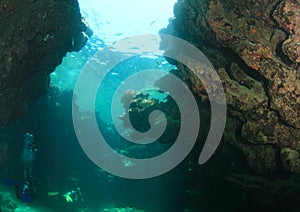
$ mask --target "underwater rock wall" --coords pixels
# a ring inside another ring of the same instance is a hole
[[[267,175],[281,169],[294,173],[300,173],[300,0],[260,0],[179,0],[175,7],[175,17],[168,28],[168,33],[171,33],[188,41],[196,46],[205,53],[217,70],[224,86],[229,114],[224,139],[242,152],[251,168],[260,174]],[[184,66],[177,64],[181,76],[200,97],[205,100],[204,85]]]
[[[6,125],[22,115],[26,113],[28,105],[33,101],[45,93],[49,83],[49,75],[61,62],[66,53],[72,51],[79,51],[84,45],[87,40],[86,31],[87,27],[82,21],[78,3],[76,0],[63,0],[43,1],[27,0],[23,1],[15,0],[1,0],[0,5],[0,74],[0,126]]]

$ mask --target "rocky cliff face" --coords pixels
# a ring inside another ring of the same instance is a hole
[[[86,26],[82,21],[79,6],[76,0],[63,0],[43,1],[27,0],[23,1],[15,0],[1,0],[0,5],[0,105],[0,126],[6,125],[17,118],[26,113],[28,105],[35,99],[45,93],[49,83],[49,75],[61,62],[66,53],[70,51],[78,51],[85,43],[87,39],[85,34]]]
[[[170,23],[169,32],[190,42],[203,51],[217,69],[222,81],[225,90],[229,114],[224,139],[239,149],[244,155],[249,165],[260,174],[270,174],[282,168],[292,173],[300,173],[300,0],[264,0],[260,1],[254,0],[179,0],[175,7],[175,19]],[[204,99],[203,86],[187,68],[178,65],[181,76],[198,95]]]

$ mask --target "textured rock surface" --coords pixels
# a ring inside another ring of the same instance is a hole
[[[26,112],[28,104],[45,93],[49,83],[49,75],[61,61],[65,54],[69,51],[75,51],[80,50],[87,40],[85,33],[86,27],[82,22],[78,4],[76,0],[55,0],[47,2],[43,1],[27,0],[23,1],[13,0],[1,0],[0,5],[0,79],[0,126],[7,124]]]
[[[4,164],[6,161],[8,157],[8,146],[7,142],[4,142],[3,139],[0,143],[0,169],[2,169]]]
[[[179,110],[173,99],[166,95],[164,101],[160,101],[149,94],[138,93],[138,92],[132,90],[128,90],[122,97],[122,102],[125,108],[129,108],[123,116],[119,118],[123,120],[125,127],[129,127],[124,120],[127,118],[131,122],[132,126],[140,132],[147,132],[151,127],[148,121],[150,113],[155,110],[163,111],[166,116],[166,121],[159,120],[154,121],[154,125],[157,127],[162,127],[164,126],[163,122],[167,122],[168,124],[164,132],[161,136],[157,141],[161,143],[173,143],[176,139],[178,135],[180,127],[180,116],[178,118]],[[135,133],[131,133],[130,136],[135,139],[140,139]]]
[[[192,43],[204,52],[218,71],[225,89],[229,115],[235,119],[228,119],[227,130],[237,132],[234,139],[227,135],[223,138],[238,148],[244,155],[248,163],[253,169],[262,174],[271,173],[283,167],[290,172],[300,172],[300,65],[300,48],[300,5],[299,1],[269,0],[258,1],[254,0],[180,0],[175,7],[175,19],[170,23],[169,32]],[[205,100],[204,88],[208,85],[201,84],[190,71],[183,66],[177,65],[181,76],[198,95]]]

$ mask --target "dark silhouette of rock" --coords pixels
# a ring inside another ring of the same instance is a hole
[[[0,4],[0,89],[0,126],[7,125],[19,117],[25,114],[30,103],[45,93],[49,84],[49,75],[61,62],[67,52],[80,50],[87,40],[87,36],[85,33],[87,27],[82,21],[78,3],[76,0],[55,0],[46,2],[42,1],[28,0],[24,1],[10,0],[2,0]]]
[[[268,175],[283,168],[289,172],[294,173],[300,173],[300,63],[299,59],[300,55],[299,37],[300,33],[300,2],[295,0],[288,1],[262,0],[264,1],[248,0],[243,1],[237,0],[188,0],[178,2],[175,6],[175,17],[171,22],[167,31],[188,41],[203,51],[210,60],[218,72],[224,86],[229,114],[233,119],[228,119],[227,124],[227,130],[235,133],[234,138],[230,136],[224,136],[225,140],[237,147],[244,155],[249,165],[260,174]],[[200,80],[195,78],[194,74],[184,66],[176,64],[182,77],[197,95],[206,100],[205,89]],[[239,124],[229,124],[234,118]]]

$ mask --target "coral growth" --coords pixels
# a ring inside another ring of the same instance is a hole
[[[285,55],[287,55],[292,62],[295,63],[300,63],[300,12],[300,4],[295,1],[282,1],[277,7],[273,14],[273,16],[275,19],[284,30],[289,34],[288,39],[285,40],[282,46],[282,49]]]
[[[127,121],[124,121],[125,119],[129,119],[133,127],[140,132],[145,132],[150,129],[149,116],[154,110],[158,110],[163,112],[166,116],[168,125],[165,130],[163,134],[157,141],[161,143],[171,143],[175,142],[179,132],[180,128],[180,113],[178,108],[175,102],[170,96],[166,95],[164,101],[162,101],[152,96],[148,93],[139,93],[132,90],[127,90],[122,98],[122,102],[125,108],[128,108],[124,116],[120,117],[123,121],[125,127],[128,127]],[[164,118],[158,118],[154,120],[154,125],[157,127],[164,127]],[[138,138],[136,134],[133,131],[130,135],[134,138]]]
[[[293,173],[300,172],[299,166],[300,154],[300,70],[299,62],[300,56],[300,41],[300,2],[295,0],[287,1],[264,0],[260,1],[250,0],[241,1],[237,0],[188,0],[178,2],[175,7],[175,17],[172,21],[172,34],[180,37],[188,41],[203,51],[218,71],[224,87],[230,116],[237,120],[239,124],[231,125],[229,120],[227,129],[236,133],[236,137],[232,140],[225,136],[225,140],[237,147],[244,155],[249,165],[260,174],[267,174],[283,168]],[[176,64],[182,77],[197,95],[203,99],[207,99],[205,90],[210,86],[195,78],[194,74],[184,66]],[[200,71],[205,72],[205,67],[199,67]]]

